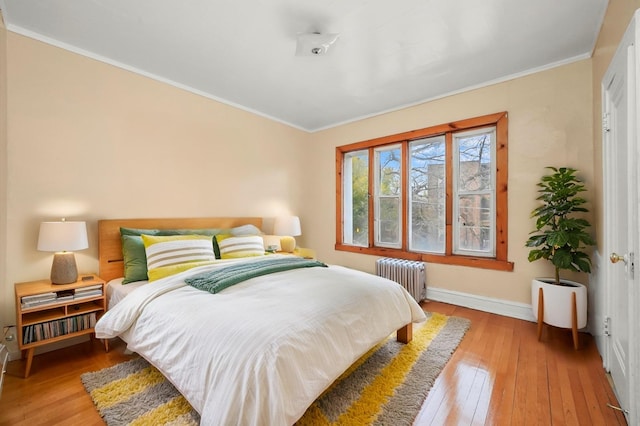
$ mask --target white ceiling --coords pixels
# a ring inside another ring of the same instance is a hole
[[[3,16],[8,29],[145,75],[308,131],[326,128],[577,60],[590,57],[607,7],[607,0],[328,0],[322,1],[294,0],[0,0]],[[340,33],[339,39],[325,56],[295,56],[297,33]]]

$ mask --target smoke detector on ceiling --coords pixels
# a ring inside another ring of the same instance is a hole
[[[339,34],[335,33],[330,34],[310,33],[299,33],[297,39],[296,56],[317,56],[326,55],[339,37]]]

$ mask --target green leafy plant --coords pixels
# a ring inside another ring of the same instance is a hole
[[[530,263],[543,258],[549,261],[555,266],[555,283],[560,285],[560,270],[567,270],[590,273],[591,269],[591,262],[589,254],[583,250],[596,243],[587,231],[591,224],[586,219],[577,217],[573,214],[580,212],[589,212],[586,208],[582,207],[587,201],[578,195],[586,190],[582,182],[576,176],[577,169],[564,167],[560,168],[546,167],[554,172],[542,177],[538,184],[540,196],[536,199],[542,201],[542,205],[532,211],[531,216],[536,218],[536,228],[526,243],[526,247],[534,247],[527,256]]]

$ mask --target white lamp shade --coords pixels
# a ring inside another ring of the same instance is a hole
[[[37,249],[41,251],[53,252],[72,251],[80,250],[88,248],[88,241],[85,221],[61,221],[59,222],[41,222],[40,227]]]
[[[276,217],[274,224],[274,230],[273,234],[281,236],[297,236],[301,235],[301,228],[300,221],[299,217],[295,216],[288,216],[284,217]]]

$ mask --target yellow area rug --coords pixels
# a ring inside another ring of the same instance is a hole
[[[428,319],[424,324],[414,325],[413,340],[407,345],[395,342],[395,335],[373,348],[355,363],[314,402],[296,424],[301,426],[310,425],[411,425],[435,380],[459,344],[470,325],[469,320],[427,312]],[[82,374],[81,380],[108,426],[127,425],[199,425],[199,415],[164,376],[142,358],[137,358],[99,371]]]

